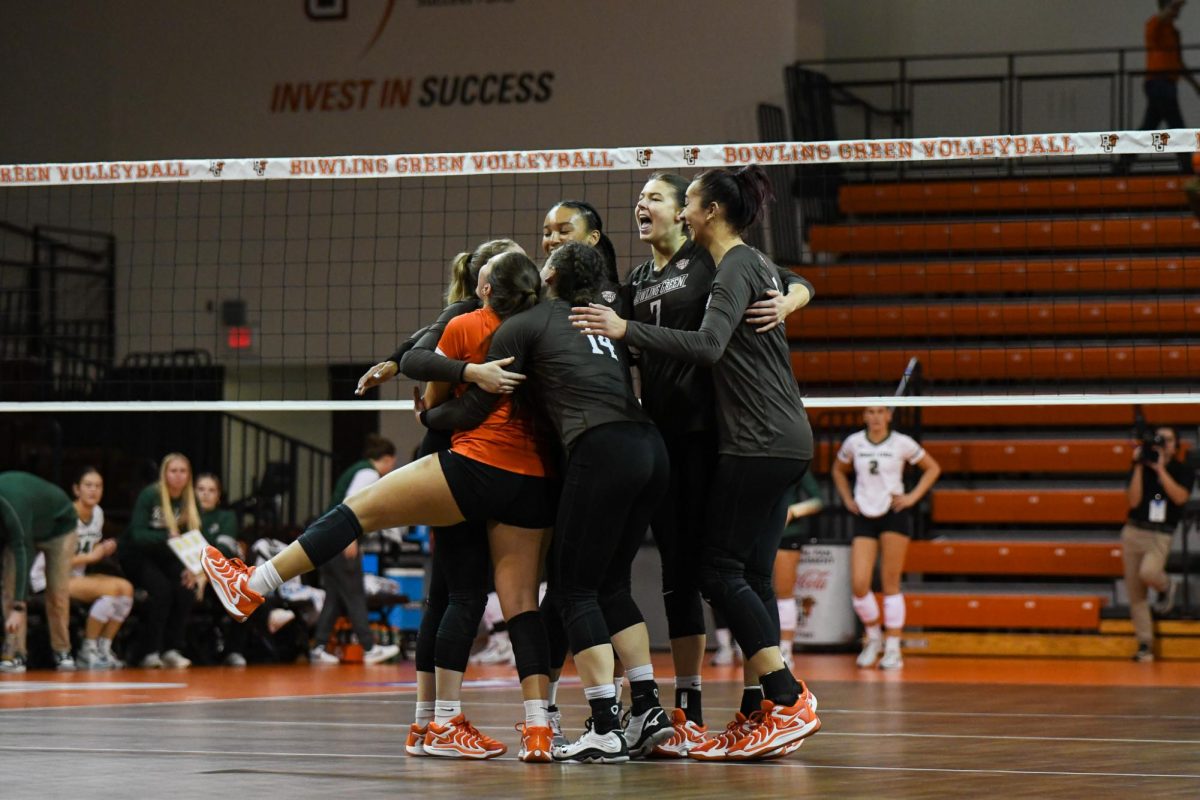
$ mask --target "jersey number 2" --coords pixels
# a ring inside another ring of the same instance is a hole
[[[604,355],[602,347],[607,349],[609,353],[614,360],[619,360],[615,350],[615,347],[609,338],[602,336],[587,334],[592,350],[593,354]]]
[[[879,464],[878,460],[871,459],[869,463],[869,472],[873,475],[877,475],[879,471]]]

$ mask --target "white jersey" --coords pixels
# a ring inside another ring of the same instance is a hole
[[[863,516],[871,518],[881,517],[889,511],[893,497],[904,494],[903,475],[905,463],[916,465],[925,455],[925,451],[912,437],[893,431],[881,442],[875,445],[868,438],[864,429],[846,438],[837,454],[837,459],[844,464],[852,464],[855,472],[854,500]]]
[[[104,514],[100,507],[96,506],[93,511],[91,522],[85,523],[80,519],[77,523],[77,543],[75,555],[81,555],[89,553],[101,541],[103,534]],[[43,552],[38,551],[30,570],[29,589],[31,593],[37,593],[45,590],[46,586],[45,567],[45,557]],[[81,566],[72,568],[71,572],[72,576],[81,576],[85,574],[86,567]]]
[[[101,507],[97,506],[93,510],[92,519],[86,523],[81,519],[77,522],[77,540],[76,555],[85,555],[91,553],[93,549],[103,539],[104,514]],[[73,570],[73,575],[84,575],[85,567],[78,567]]]

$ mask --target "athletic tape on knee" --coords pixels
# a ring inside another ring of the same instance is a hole
[[[113,605],[113,597],[109,596],[101,596],[94,601],[89,610],[89,616],[101,623],[108,623],[113,617],[114,610]]]
[[[898,630],[903,629],[905,623],[906,609],[905,600],[903,594],[884,595],[883,604],[884,627],[888,630]]]
[[[134,601],[132,596],[111,596],[112,604],[112,611],[109,621],[118,621],[122,622],[126,620],[131,612]]]
[[[339,504],[310,525],[297,540],[314,566],[320,566],[341,553],[363,533],[361,525],[353,511],[343,504]]]
[[[797,605],[794,597],[788,598],[777,598],[777,606],[780,619],[780,629],[783,631],[795,631],[797,620]]]
[[[513,648],[518,675],[521,680],[534,675],[548,675],[550,668],[550,654],[545,625],[541,613],[537,611],[527,611],[512,617],[508,622],[508,629]]]
[[[860,620],[865,625],[870,625],[878,623],[880,615],[880,610],[876,597],[873,592],[869,592],[861,597],[854,597],[852,601],[853,608]]]

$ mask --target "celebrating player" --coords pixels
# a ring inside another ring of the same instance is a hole
[[[705,598],[723,613],[747,657],[747,668],[759,677],[763,697],[759,714],[736,718],[726,732],[689,752],[695,758],[764,758],[789,750],[821,727],[810,691],[785,668],[779,648],[779,624],[771,581],[774,560],[786,515],[785,491],[806,472],[813,450],[811,432],[791,367],[785,331],[779,325],[761,335],[740,322],[748,307],[769,290],[782,290],[777,268],[741,240],[741,233],[758,218],[771,190],[762,169],[753,166],[734,170],[707,170],[688,185],[682,219],[692,229],[694,240],[708,251],[717,267],[709,304],[697,331],[676,330],[636,321],[627,322],[603,306],[576,307],[572,319],[585,335],[624,339],[629,345],[711,367],[715,386],[719,454],[708,500],[700,572],[700,586]]]
[[[663,592],[675,671],[675,736],[654,751],[655,757],[682,757],[705,740],[700,673],[705,647],[705,624],[698,582],[700,550],[694,543],[704,526],[706,502],[717,459],[717,440],[712,379],[709,368],[648,350],[637,359],[643,406],[664,435],[672,467],[669,488],[652,521],[652,532],[661,555]],[[699,329],[717,268],[707,250],[688,238],[680,213],[684,205],[688,181],[673,173],[654,173],[643,187],[634,210],[640,240],[650,245],[652,257],[632,270],[623,288],[623,308],[638,322],[680,330]],[[779,270],[781,281],[788,284],[788,295],[772,290],[747,310],[745,321],[765,334],[811,298],[811,286],[789,270]]]

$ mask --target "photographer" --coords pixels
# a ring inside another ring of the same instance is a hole
[[[1176,585],[1164,571],[1172,537],[1192,488],[1195,472],[1175,458],[1178,438],[1174,428],[1160,426],[1151,437],[1148,433],[1134,454],[1134,463],[1127,489],[1130,513],[1121,533],[1125,579],[1138,646],[1134,661],[1153,662],[1153,629],[1146,587],[1154,587],[1159,595],[1154,611],[1160,614],[1168,613],[1173,605]]]

